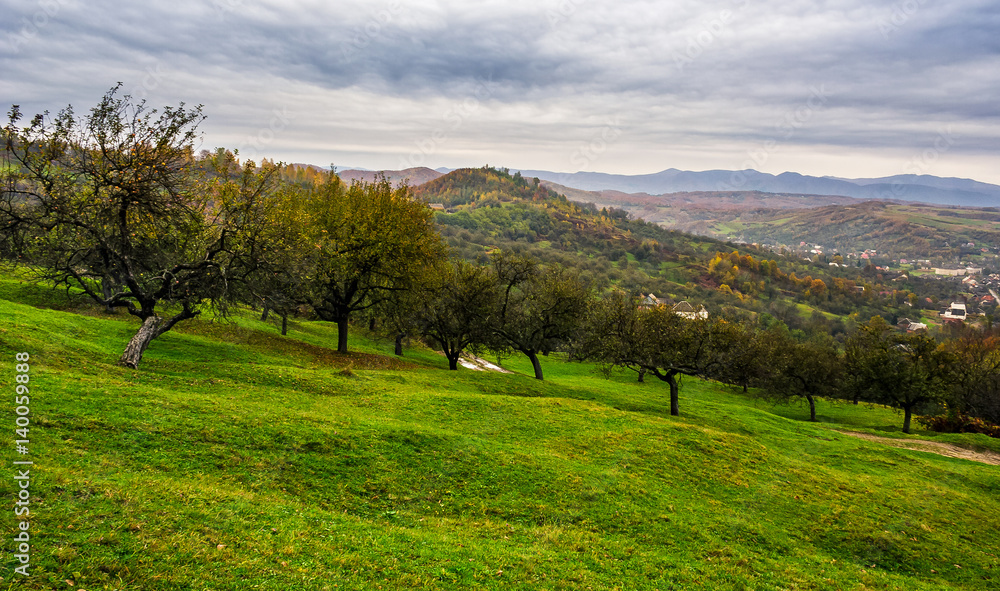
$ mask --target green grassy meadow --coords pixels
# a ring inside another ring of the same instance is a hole
[[[335,353],[335,326],[298,321],[284,338],[274,326],[243,315],[231,323],[192,320],[153,342],[137,372],[117,367],[116,358],[138,324],[124,315],[109,316],[43,287],[9,278],[0,281],[0,383],[6,391],[7,476],[0,478],[0,493],[6,506],[2,589],[331,589],[718,590],[773,589],[862,590],[999,589],[1000,581],[1000,467],[880,445],[841,435],[840,428],[900,437],[901,418],[889,409],[819,403],[820,424],[807,423],[805,406],[775,406],[710,383],[687,379],[681,393],[681,417],[669,417],[668,388],[650,377],[641,385],[627,373],[606,377],[593,365],[567,362],[555,354],[542,360],[546,382],[533,380],[527,361],[516,357],[502,361],[515,374],[449,371],[444,357],[423,348],[409,348],[402,360],[391,356],[391,345],[354,336],[349,356]],[[14,473],[14,399],[15,353],[30,353],[31,566],[28,578],[13,572],[16,484]],[[936,436],[915,429],[915,436],[1000,450],[997,442],[980,435]]]

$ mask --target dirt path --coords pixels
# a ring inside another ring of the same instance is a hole
[[[990,451],[974,451],[951,444],[924,440],[907,440],[881,437],[864,433],[845,431],[837,431],[842,434],[866,440],[902,448],[933,453],[944,456],[969,460],[992,465],[1000,465],[1000,454]]]

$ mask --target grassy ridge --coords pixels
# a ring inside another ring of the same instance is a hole
[[[15,351],[32,354],[32,577],[13,575],[11,552],[5,553],[4,585],[23,589],[75,588],[94,589],[753,589],[981,589],[997,587],[1000,544],[1000,468],[874,444],[840,435],[831,426],[892,432],[899,419],[886,410],[821,405],[822,425],[804,424],[799,407],[771,407],[707,384],[689,380],[682,391],[682,418],[672,418],[660,383],[635,384],[631,375],[600,376],[592,366],[545,358],[547,382],[536,382],[521,359],[505,360],[513,375],[447,371],[444,358],[428,351],[409,351],[405,363],[377,355],[390,347],[355,338],[353,355],[340,356],[323,346],[335,342],[333,327],[303,322],[285,339],[272,326],[244,317],[233,326],[197,321],[155,340],[138,372],[113,365],[135,325],[127,319],[34,307],[52,296],[29,285],[7,280],[0,287],[0,374],[12,390]],[[961,435],[952,441],[989,446],[983,436]],[[2,478],[0,495],[13,500],[14,481]],[[13,439],[13,403],[5,415]]]

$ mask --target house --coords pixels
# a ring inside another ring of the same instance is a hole
[[[903,318],[898,321],[897,326],[901,331],[909,332],[926,331],[927,329],[927,325],[923,323],[913,322],[907,318]]]
[[[640,294],[640,307],[646,308],[650,308],[659,306],[663,304],[664,302],[651,293],[647,295]]]
[[[705,307],[701,304],[697,310],[687,301],[682,301],[675,305],[673,308],[674,313],[684,318],[692,320],[697,319],[707,319],[709,315]]]
[[[966,269],[957,269],[937,268],[934,269],[936,275],[947,276],[954,276],[952,277],[962,276],[966,274]]]
[[[959,302],[952,302],[951,305],[940,317],[946,321],[960,321],[964,322],[967,318],[967,311],[966,304]]]

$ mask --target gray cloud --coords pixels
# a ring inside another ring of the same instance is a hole
[[[465,3],[456,1],[312,2],[281,3],[246,0],[179,1],[137,5],[116,1],[49,0],[27,3],[0,0],[6,18],[0,26],[0,101],[34,110],[90,105],[116,81],[154,103],[204,103],[209,119],[204,126],[209,144],[254,145],[261,154],[326,163],[329,157],[371,167],[392,167],[414,154],[431,166],[471,164],[470,157],[513,166],[571,169],[581,146],[616,120],[616,138],[587,165],[612,172],[649,172],[669,167],[725,168],[769,139],[780,143],[765,166],[782,166],[782,150],[832,155],[838,169],[801,171],[841,176],[895,174],[895,162],[948,128],[955,130],[955,143],[928,174],[965,175],[1000,182],[999,174],[982,166],[1000,145],[1000,35],[1000,5],[990,1],[960,0],[943,4],[920,0],[865,2],[861,0],[764,2],[745,0],[605,3],[594,0]]]

